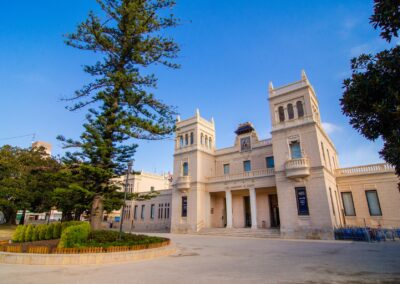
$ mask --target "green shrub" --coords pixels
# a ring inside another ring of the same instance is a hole
[[[32,241],[36,241],[39,240],[39,226],[37,225],[33,227],[32,240]]]
[[[61,235],[63,231],[67,228],[71,226],[81,225],[82,224],[87,222],[79,221],[68,221],[66,222],[62,222],[61,225],[62,229],[61,227]]]
[[[20,240],[23,240],[25,227],[24,225],[18,225],[15,231],[14,232],[12,239],[13,242],[23,242]]]
[[[26,229],[24,238],[24,242],[28,242],[32,241],[33,233],[34,226],[32,224],[28,224]]]
[[[43,224],[39,225],[39,230],[38,228],[39,233],[39,237],[38,240],[45,240],[46,233],[47,229],[47,225],[46,224]]]
[[[90,231],[90,224],[85,222],[84,222],[79,225],[72,226],[68,227],[62,232],[60,241],[58,245],[59,248],[68,248],[79,247],[86,241],[87,241]]]
[[[91,232],[87,241],[82,245],[89,247],[98,247],[121,246],[125,246],[144,245],[149,244],[160,243],[168,240],[168,239],[160,237],[122,233],[120,240],[119,237],[119,233],[115,231],[103,230],[97,230]]]
[[[53,238],[54,224],[48,224],[46,228],[45,239],[45,240],[49,240]]]
[[[61,235],[61,223],[59,222],[55,223],[54,222],[53,235],[53,239],[59,239]]]

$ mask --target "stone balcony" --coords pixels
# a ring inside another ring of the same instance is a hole
[[[297,159],[291,159],[286,161],[285,166],[286,176],[289,178],[302,178],[306,177],[310,175],[310,163],[308,158],[299,158]]]
[[[235,174],[228,174],[220,176],[210,177],[206,180],[211,183],[217,182],[221,182],[234,181],[248,179],[256,178],[261,177],[274,176],[274,169],[272,168],[266,168],[268,169],[251,170],[253,171],[239,173]]]
[[[173,184],[177,189],[182,190],[186,190],[190,188],[191,179],[190,176],[179,176],[176,181],[173,182]]]

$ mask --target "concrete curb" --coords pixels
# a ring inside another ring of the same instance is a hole
[[[0,252],[0,263],[7,264],[39,265],[76,265],[99,264],[106,264],[110,263],[134,261],[145,260],[166,256],[170,255],[178,251],[174,245],[170,245],[165,247],[150,249],[110,253],[99,253],[77,254],[42,254],[18,253]]]

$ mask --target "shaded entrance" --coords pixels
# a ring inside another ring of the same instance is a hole
[[[272,227],[276,228],[280,226],[279,207],[278,202],[278,198],[277,194],[269,194],[268,197],[269,201],[270,213],[270,221],[271,227]]]
[[[245,227],[251,227],[252,223],[251,222],[251,212],[250,201],[250,197],[248,196],[244,196],[244,207],[245,223]]]

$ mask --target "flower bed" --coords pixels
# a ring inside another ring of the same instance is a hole
[[[65,226],[60,239],[47,240],[24,242],[4,243],[0,244],[0,251],[6,252],[23,253],[48,254],[70,254],[93,253],[103,253],[114,252],[131,251],[148,249],[164,247],[170,245],[170,240],[166,238],[151,236],[122,233],[120,238],[118,232],[105,230],[94,231],[90,231],[90,227],[88,223],[82,222],[69,226]],[[21,238],[22,232],[26,235],[27,229],[25,229],[15,233]]]

